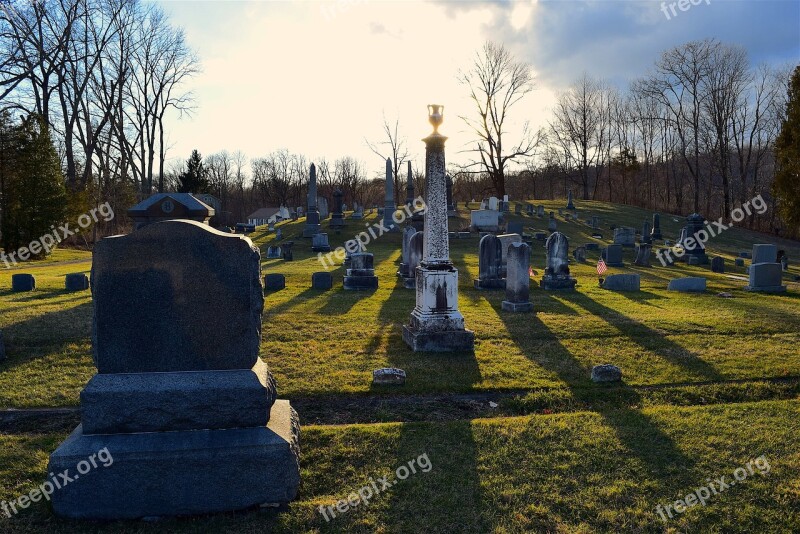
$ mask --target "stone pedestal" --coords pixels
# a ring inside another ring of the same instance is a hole
[[[416,270],[416,305],[411,314],[409,324],[403,326],[403,340],[415,351],[435,351],[439,352],[470,351],[474,349],[474,333],[465,328],[463,317],[458,309],[458,273],[450,261],[447,216],[447,203],[444,144],[447,139],[436,131],[442,121],[441,106],[431,105],[429,109],[431,123],[434,127],[434,132],[423,140],[426,144],[426,205],[423,247],[423,258]]]
[[[378,280],[373,267],[374,258],[373,253],[361,252],[351,254],[350,259],[350,268],[347,270],[343,280],[343,288],[346,290],[373,290],[378,288]]]
[[[54,512],[63,517],[104,520],[201,514],[244,509],[263,504],[284,504],[295,498],[299,485],[299,421],[288,401],[277,401],[275,381],[259,356],[263,302],[259,251],[248,238],[216,231],[201,223],[180,220],[152,223],[129,235],[106,238],[95,245],[92,270],[94,316],[92,338],[96,373],[81,394],[82,423],[51,455],[47,472],[71,472],[74,480],[51,495]],[[100,450],[109,460],[83,471],[88,457],[100,458]]]

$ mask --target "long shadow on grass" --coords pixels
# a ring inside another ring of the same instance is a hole
[[[561,379],[579,405],[588,406],[601,415],[607,423],[615,432],[622,445],[642,462],[649,476],[662,477],[672,473],[686,473],[693,463],[653,421],[639,410],[631,409],[630,406],[641,405],[640,395],[632,388],[624,384],[616,387],[604,387],[596,385],[589,379],[590,370],[581,364],[560,341],[558,337],[535,314],[529,322],[530,314],[514,314],[502,311],[499,306],[493,304],[495,311],[506,325],[507,330],[522,352],[533,362],[556,375]],[[545,355],[534,351],[528,343],[529,337],[525,332],[528,328],[537,332],[537,337],[552,342],[547,344],[554,351]]]
[[[569,301],[582,307],[590,313],[603,319],[638,345],[677,366],[685,368],[707,381],[718,381],[724,379],[713,366],[709,364],[696,355],[665,337],[662,333],[650,328],[630,317],[597,302],[583,293],[576,292],[569,295]]]

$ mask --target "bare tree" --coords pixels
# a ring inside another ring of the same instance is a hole
[[[375,144],[365,139],[365,141],[372,152],[381,158],[384,165],[387,158],[391,158],[393,169],[393,175],[394,199],[397,204],[401,197],[399,196],[402,190],[401,185],[400,170],[404,168],[404,163],[409,159],[409,154],[407,149],[406,138],[401,136],[399,132],[399,119],[395,119],[394,124],[391,124],[384,114],[383,121],[383,128],[386,138],[379,143]],[[380,166],[381,172],[384,173],[385,166]]]
[[[523,98],[533,90],[534,82],[529,65],[523,62],[517,61],[505,47],[491,42],[487,42],[476,54],[471,68],[458,74],[458,81],[469,89],[471,99],[474,104],[475,116],[460,116],[477,137],[476,145],[473,151],[478,155],[473,165],[488,174],[499,197],[505,195],[505,181],[508,164],[515,160],[532,156],[541,139],[541,133],[534,134],[530,132],[528,121],[524,123],[523,131],[517,144],[507,143],[507,123],[510,111]]]

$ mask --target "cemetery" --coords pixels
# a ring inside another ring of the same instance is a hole
[[[642,2],[609,9],[604,2],[452,3],[345,2],[247,3],[247,17],[224,3],[40,1],[7,4],[0,12],[4,72],[0,138],[0,533],[131,534],[168,533],[569,533],[800,532],[800,190],[797,186],[800,130],[800,66],[790,75],[793,32],[780,22],[796,6],[765,9],[776,28],[758,53],[775,61],[755,68],[747,49],[716,38],[675,45],[643,70],[637,55],[690,18],[682,13],[667,32],[656,5],[648,14]],[[717,3],[691,1],[693,20],[721,28]],[[454,64],[477,36],[511,32],[508,44],[487,39],[463,66]],[[563,82],[603,56],[626,64],[603,64],[603,77]],[[573,20],[578,31],[602,21],[615,38],[584,37],[558,20]],[[202,157],[207,135],[230,141],[229,148]],[[456,67],[460,99],[440,79]],[[100,222],[97,207],[106,200],[117,212]],[[187,161],[167,152],[196,142]],[[697,72],[691,91],[674,78]],[[77,219],[71,236],[54,223]],[[448,106],[424,103],[441,90]],[[215,36],[196,30],[214,18]],[[515,107],[530,92],[537,106]],[[203,70],[195,42],[210,57]],[[244,35],[259,45],[237,50]]]

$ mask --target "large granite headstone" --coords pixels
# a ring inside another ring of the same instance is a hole
[[[509,245],[507,256],[506,297],[501,304],[501,308],[506,311],[515,312],[527,312],[532,310],[533,306],[529,299],[529,291],[530,277],[529,273],[530,259],[530,246],[524,243],[516,242]]]
[[[687,217],[687,225],[685,228],[686,232],[682,236],[681,246],[685,252],[683,258],[688,264],[701,265],[708,264],[709,261],[705,251],[705,247],[703,237],[707,240],[709,236],[706,229],[704,217],[696,213]]]
[[[618,227],[614,229],[613,243],[617,245],[627,246],[634,247],[636,240],[636,234],[634,228],[626,227]]]
[[[350,267],[347,271],[343,279],[343,288],[346,290],[373,290],[378,288],[378,280],[373,266],[374,258],[372,253],[365,252],[351,253],[350,260]]]
[[[502,242],[498,237],[492,234],[488,234],[481,238],[479,245],[479,278],[473,281],[475,289],[501,289],[505,288],[505,280],[501,277],[502,254]]]
[[[653,222],[651,231],[650,236],[652,240],[662,240],[663,238],[660,225],[660,215],[656,212],[653,216]]]
[[[26,292],[36,290],[36,281],[34,276],[28,273],[12,274],[12,292]]]
[[[312,251],[317,252],[330,252],[331,248],[329,242],[327,233],[318,233],[313,236],[312,241]]]
[[[602,251],[601,256],[608,267],[624,267],[623,258],[623,250],[622,245],[613,244],[610,245]]]
[[[649,244],[641,244],[636,246],[636,256],[634,262],[634,264],[638,266],[649,267],[651,266],[651,254],[652,246]]]
[[[569,263],[568,257],[569,245],[567,237],[558,231],[549,236],[545,244],[546,250],[546,265],[545,272],[540,285],[541,288],[547,290],[573,290],[576,284],[576,280],[570,276]]]
[[[604,289],[615,291],[640,291],[640,274],[613,274],[604,278],[601,287]]]
[[[786,291],[788,287],[782,284],[783,271],[782,264],[777,262],[777,246],[770,244],[757,244],[753,245],[752,258],[752,263],[749,268],[749,285],[744,288],[749,291],[771,293],[781,293]]]
[[[483,209],[479,210],[471,210],[471,229],[475,231],[498,232],[500,231],[500,212],[495,210]]]
[[[258,505],[287,503],[295,498],[299,484],[299,422],[288,401],[276,401],[275,380],[259,356],[263,303],[259,250],[248,238],[216,231],[199,222],[177,220],[151,224],[129,235],[106,238],[95,244],[92,269],[94,362],[98,370],[81,394],[82,423],[51,456],[47,472],[75,472],[77,463],[106,449],[114,462],[91,470],[52,494],[52,507],[58,516],[89,519],[117,519],[202,514],[251,508]]]

